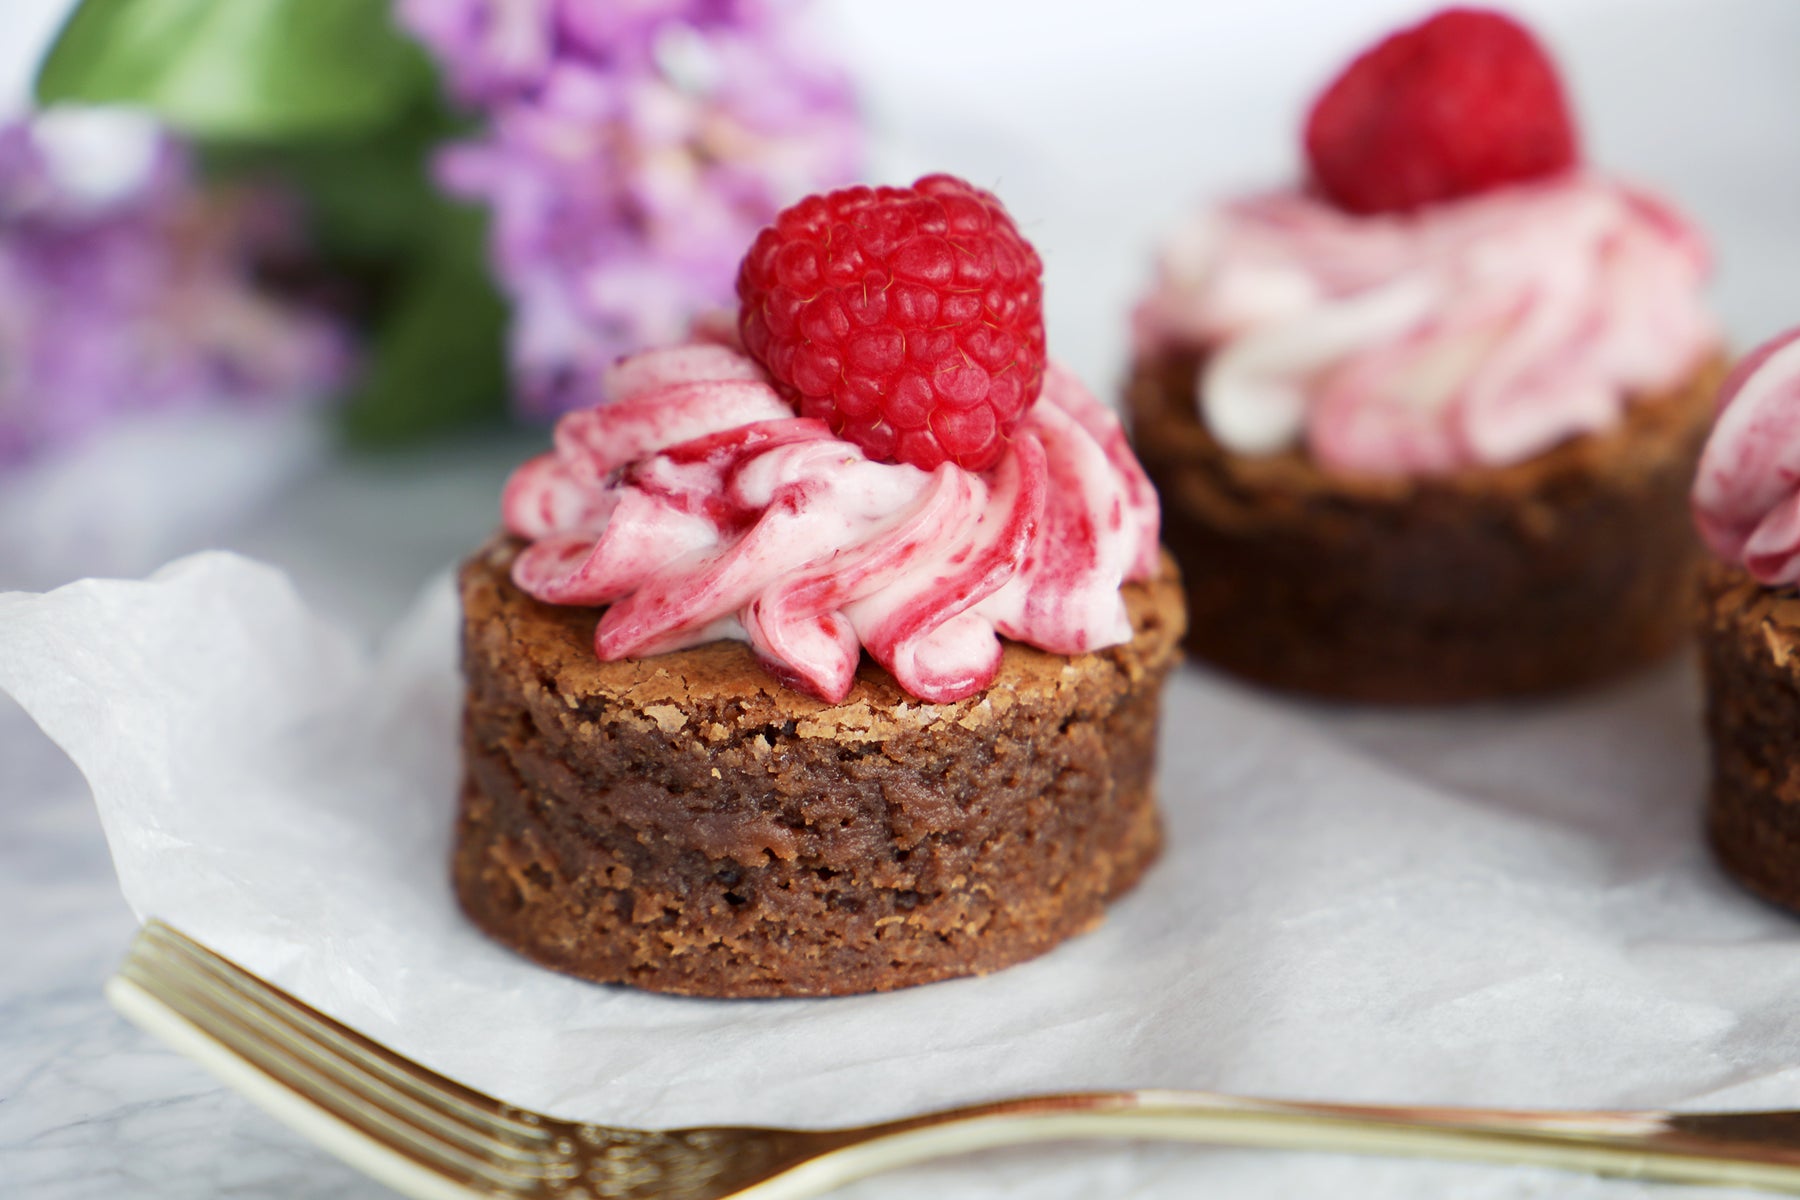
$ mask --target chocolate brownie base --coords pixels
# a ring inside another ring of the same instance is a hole
[[[1334,698],[1393,703],[1440,703],[1553,692],[1613,677],[1663,657],[1690,635],[1701,552],[1690,523],[1687,495],[1723,365],[1711,362],[1679,390],[1635,401],[1619,429],[1577,438],[1520,465],[1465,470],[1440,478],[1394,479],[1327,474],[1298,452],[1253,458],[1227,452],[1206,431],[1195,405],[1199,355],[1189,352],[1142,362],[1130,382],[1128,401],[1135,445],[1163,500],[1165,541],[1181,565],[1189,603],[1188,647],[1195,656],[1257,683]]]
[[[1792,588],[1766,589],[1739,567],[1714,564],[1707,572],[1701,639],[1713,762],[1708,807],[1709,834],[1717,858],[1724,869],[1751,890],[1777,903],[1800,911],[1800,594]]]
[[[832,706],[777,684],[742,643],[719,642],[649,659],[602,664],[591,650],[596,611],[543,605],[515,589],[507,576],[515,547],[496,542],[463,567],[466,775],[453,864],[455,888],[466,913],[490,935],[549,968],[657,991],[721,997],[828,995],[890,989],[998,969],[1034,956],[1100,921],[1105,904],[1135,884],[1161,845],[1152,785],[1161,684],[1177,657],[1184,618],[1173,570],[1153,585],[1126,588],[1137,637],[1129,644],[1068,659],[1007,643],[998,680],[983,694],[952,704],[929,705],[907,696],[884,670],[865,662],[846,701]]]

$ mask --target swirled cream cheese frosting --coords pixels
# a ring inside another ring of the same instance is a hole
[[[1302,448],[1325,469],[1386,475],[1438,473],[1519,462],[1579,434],[1606,429],[1619,421],[1633,397],[1675,386],[1715,347],[1718,333],[1700,298],[1709,263],[1703,238],[1686,218],[1640,190],[1587,173],[1571,173],[1398,213],[1355,216],[1296,189],[1260,195],[1202,213],[1164,247],[1155,287],[1134,314],[1139,354],[1187,348],[1200,354],[1198,396],[1209,431],[1227,450],[1251,456]]]
[[[726,344],[695,343],[646,353],[616,363],[603,382],[606,404],[565,416],[556,427],[553,450],[520,466],[506,487],[502,511],[508,532],[530,542],[513,563],[514,582],[547,604],[606,606],[595,632],[595,653],[605,661],[659,654],[722,638],[745,639],[778,678],[831,702],[847,696],[864,648],[912,695],[932,703],[956,700],[984,689],[998,672],[1002,636],[1062,655],[1101,649],[1132,637],[1120,584],[1150,578],[1158,568],[1159,506],[1114,417],[1066,370],[1052,362],[1038,396],[992,469],[976,472],[946,461],[933,469],[872,460],[820,420],[796,416],[753,360]]]
[[[1757,580],[1772,587],[1800,582],[1800,331],[1799,327],[1773,339],[1742,361],[1721,388],[1717,419],[1702,455],[1691,498],[1697,523],[1711,550],[1722,559],[1740,564]]]

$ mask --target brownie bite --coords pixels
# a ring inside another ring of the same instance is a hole
[[[1188,586],[1193,657],[1263,685],[1336,699],[1426,705],[1553,693],[1623,675],[1662,658],[1689,637],[1700,552],[1684,504],[1724,362],[1719,333],[1703,297],[1711,260],[1699,228],[1663,198],[1582,162],[1574,116],[1548,50],[1514,17],[1484,9],[1444,9],[1354,58],[1313,102],[1303,129],[1306,178],[1199,208],[1163,242],[1155,280],[1134,311],[1135,356],[1126,396],[1136,450],[1163,497],[1166,537]]]
[[[452,875],[463,909],[491,936],[542,964],[591,980],[707,997],[821,996],[886,990],[999,970],[1091,927],[1153,861],[1161,841],[1153,787],[1161,693],[1185,628],[1180,583],[1160,545],[1158,500],[1115,415],[1045,349],[1039,259],[996,197],[952,176],[930,175],[907,187],[854,187],[802,199],[758,235],[741,266],[737,336],[717,328],[617,360],[591,383],[602,402],[560,418],[550,450],[515,469],[501,500],[504,532],[462,569],[465,770]]]
[[[1706,821],[1720,866],[1750,889],[1773,902],[1800,910],[1800,589],[1800,339],[1799,327],[1778,336],[1746,356],[1720,388],[1717,420],[1703,452],[1691,495],[1695,522],[1715,560],[1707,567],[1699,631],[1712,759]]]
[[[1523,462],[1418,478],[1343,475],[1324,470],[1300,449],[1253,457],[1222,448],[1199,416],[1199,353],[1171,351],[1139,363],[1127,391],[1127,407],[1139,456],[1162,497],[1165,542],[1183,566],[1190,616],[1187,646],[1196,658],[1263,685],[1344,700],[1409,704],[1443,703],[1556,692],[1623,674],[1661,659],[1692,636],[1694,594],[1705,556],[1690,520],[1687,496],[1724,365],[1713,359],[1673,392],[1634,399],[1618,427],[1578,437]]]
[[[1707,811],[1708,833],[1717,858],[1726,871],[1756,893],[1780,905],[1800,911],[1800,595],[1793,588],[1769,589],[1736,565],[1714,564],[1707,573],[1701,636],[1712,772]]]
[[[980,694],[949,704],[922,704],[866,660],[845,700],[829,704],[782,685],[740,641],[718,641],[646,659],[602,663],[593,656],[594,609],[546,605],[517,590],[508,575],[519,544],[501,539],[467,562],[462,571],[466,773],[456,839],[454,882],[463,909],[486,932],[544,965],[596,981],[712,997],[824,995],[883,990],[995,970],[1034,956],[1100,921],[1105,905],[1136,883],[1161,844],[1154,785],[1159,685],[1176,660],[1184,622],[1179,585],[1171,568],[1153,582],[1125,586],[1134,635],[1126,644],[1068,658],[1008,642],[996,681]]]

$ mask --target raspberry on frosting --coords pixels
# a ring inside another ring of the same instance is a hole
[[[1134,636],[1121,585],[1153,578],[1160,567],[1158,499],[1114,415],[1044,352],[1039,259],[992,195],[940,174],[907,188],[855,188],[802,200],[760,235],[741,267],[738,327],[696,329],[695,340],[616,361],[599,382],[607,403],[562,417],[550,452],[521,465],[507,484],[501,508],[508,533],[530,542],[512,562],[514,584],[543,603],[600,607],[594,649],[601,661],[646,657],[724,638],[745,640],[777,679],[835,704],[849,696],[865,651],[915,698],[949,703],[986,689],[998,673],[1004,638],[1069,656],[1120,644]]]
[[[738,282],[742,343],[804,417],[817,418],[878,461],[907,463],[929,471],[947,460],[969,470],[985,470],[1000,462],[1007,440],[1039,393],[1046,361],[1039,258],[994,195],[947,175],[930,175],[907,187],[856,187],[807,198],[783,212],[759,235],[743,263]]]
[[[1693,510],[1699,530],[1713,552],[1724,560],[1737,562],[1762,583],[1775,587],[1800,582],[1800,327],[1770,340],[1738,364],[1721,389],[1717,420],[1703,452],[1692,493]]]
[[[1547,177],[1573,168],[1578,157],[1575,127],[1556,68],[1546,51],[1529,30],[1508,16],[1487,10],[1453,8],[1391,36],[1356,58],[1315,101],[1305,127],[1305,147],[1314,186],[1329,200],[1353,214],[1404,212],[1511,184]]]
[[[1329,472],[1420,477],[1521,462],[1572,438],[1616,426],[1632,403],[1674,387],[1718,346],[1718,333],[1701,295],[1711,259],[1698,227],[1658,197],[1577,165],[1575,131],[1554,65],[1529,31],[1498,12],[1451,8],[1380,43],[1355,60],[1315,102],[1305,129],[1312,183],[1244,197],[1200,213],[1164,245],[1156,284],[1133,313],[1137,355],[1200,351],[1196,391],[1206,427],[1225,449],[1247,456],[1301,451]]]

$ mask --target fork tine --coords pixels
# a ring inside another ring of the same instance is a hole
[[[297,1076],[278,1054],[206,1012],[196,1012],[185,1000],[134,968],[126,968],[109,981],[106,992],[117,1008],[139,1025],[200,1062],[234,1088],[323,1147],[408,1195],[436,1200],[464,1200],[471,1196],[517,1195],[519,1191],[468,1169],[464,1162],[447,1157],[442,1143],[401,1131],[369,1111],[324,1092],[309,1077]]]
[[[120,983],[147,991],[159,988],[155,998],[230,1053],[272,1081],[363,1136],[447,1178],[470,1179],[511,1192],[517,1184],[530,1181],[496,1169],[480,1156],[384,1107],[375,1100],[324,1075],[251,1026],[240,1023],[228,1009],[180,985],[153,978],[136,967],[127,967],[119,976]]]
[[[511,1144],[547,1144],[556,1136],[544,1128],[541,1116],[504,1103],[432,1071],[331,1018],[160,921],[151,920],[140,934],[147,948],[179,957],[185,965],[208,976],[238,995],[248,997],[299,1035],[310,1039],[409,1096],[458,1117],[468,1125]]]
[[[154,981],[168,999],[182,1001],[193,1015],[207,1017],[209,1029],[218,1031],[219,1022],[228,1022],[278,1057],[273,1061],[290,1079],[305,1073],[307,1081],[352,1106],[356,1112],[409,1125],[408,1137],[431,1139],[478,1162],[494,1161],[495,1167],[529,1176],[541,1174],[541,1159],[449,1117],[439,1109],[393,1089],[309,1040],[303,1032],[287,1027],[246,998],[193,972],[174,970],[154,973]],[[150,975],[139,963],[126,966],[125,977],[143,987]]]
[[[108,987],[108,994],[125,1014],[190,1053],[290,1124],[408,1194],[439,1200],[455,1197],[537,1194],[555,1167],[541,1159],[507,1161],[483,1152],[501,1145],[492,1141],[476,1150],[465,1137],[449,1136],[412,1112],[395,1110],[393,1088],[369,1088],[370,1077],[326,1069],[277,1022],[269,1021],[256,1001],[204,979],[175,954],[157,954],[149,945],[137,948]]]
[[[429,1070],[333,1020],[164,925],[149,934],[150,946],[179,960],[185,976],[196,975],[223,990],[225,1001],[255,1005],[254,1015],[271,1036],[293,1038],[317,1066],[355,1087],[384,1089],[379,1099],[484,1152],[523,1162],[536,1162],[555,1139],[536,1114],[523,1113]]]

